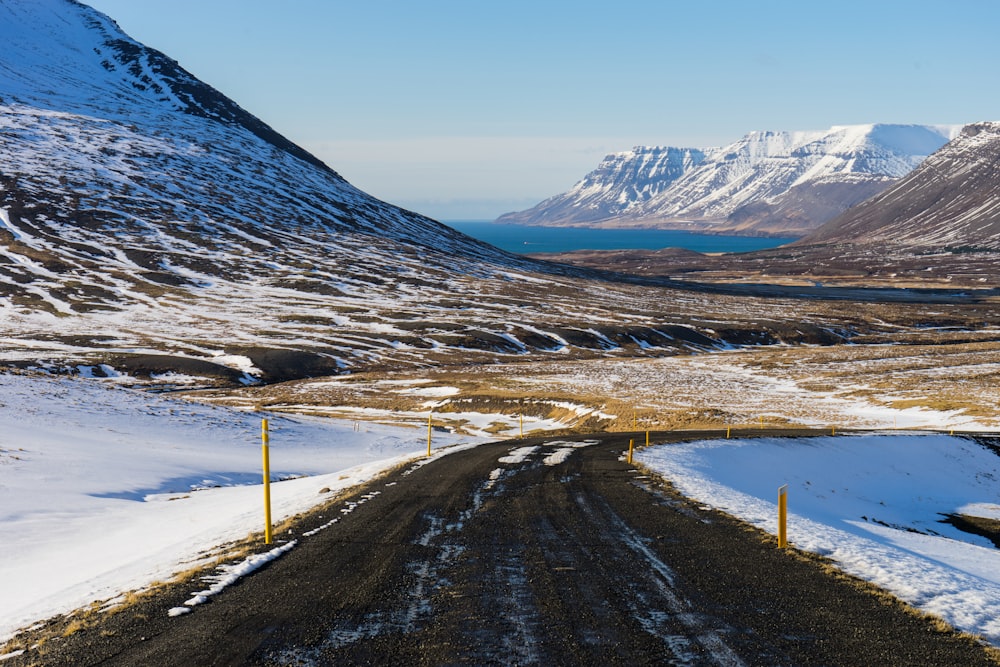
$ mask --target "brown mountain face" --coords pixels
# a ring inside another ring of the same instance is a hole
[[[796,244],[807,245],[838,243],[865,244],[882,244],[899,247],[910,247],[917,251],[950,253],[991,250],[1000,250],[1000,122],[984,122],[966,126],[957,138],[929,157],[913,172],[883,193],[848,210]]]
[[[780,196],[740,207],[714,230],[720,233],[771,236],[804,237],[827,221],[855,205],[881,192],[894,183],[896,179],[878,175],[856,174],[808,182],[794,186]]]

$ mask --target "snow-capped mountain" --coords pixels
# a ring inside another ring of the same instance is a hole
[[[109,18],[73,0],[0,1],[0,39],[5,44],[0,61],[0,307],[5,356],[19,358],[31,351],[19,342],[32,330],[64,351],[98,348],[157,351],[163,347],[211,357],[228,345],[254,345],[255,329],[290,338],[290,321],[334,328],[348,319],[351,298],[406,281],[406,259],[425,266],[426,282],[448,261],[453,272],[490,273],[482,267],[490,262],[507,270],[523,264],[431,220],[378,201],[350,185],[324,164],[159,53],[128,38]],[[344,296],[337,308],[323,303],[323,294]],[[335,354],[320,365],[336,367]]]
[[[365,368],[372,369],[533,355],[598,355],[726,344],[710,325],[691,325],[692,319],[724,314],[740,330],[735,308],[716,296],[637,286],[619,278],[528,260],[487,246],[434,221],[385,203],[357,190],[326,165],[155,50],[133,41],[109,18],[74,0],[0,0],[0,233],[0,363],[83,367],[85,372],[206,377],[276,380]],[[794,339],[827,333],[798,323],[784,330]],[[757,318],[744,308],[746,327],[759,332]]]
[[[555,225],[586,222],[598,222],[626,215],[658,197],[679,179],[702,163],[707,156],[699,149],[664,147],[636,147],[630,151],[614,153],[605,157],[596,169],[588,174],[568,192],[548,199],[525,212],[504,214],[498,221],[502,222],[541,225],[551,224]]]
[[[954,140],[928,158],[915,170],[886,191],[839,216],[800,241],[800,245],[842,243],[931,249],[941,252],[971,252],[977,250],[1000,251],[1000,190],[997,183],[1000,170],[1000,122],[982,122],[966,126]]]
[[[925,158],[955,136],[961,126],[883,125],[836,126],[825,131],[787,132],[752,132],[729,146],[704,150],[638,147],[627,152],[608,155],[599,167],[566,193],[553,197],[526,211],[502,215],[497,222],[589,226],[700,227],[714,230],[747,233],[805,233],[856,203],[884,189],[916,167]]]

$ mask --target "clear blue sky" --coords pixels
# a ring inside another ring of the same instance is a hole
[[[502,0],[83,0],[114,18],[130,36],[163,52],[332,166],[354,184],[378,197],[441,219],[489,219],[564,191],[595,167],[605,154],[641,144],[703,147],[727,144],[753,130],[807,130],[870,122],[948,124],[1000,119],[1000,2],[993,0],[699,0]]]

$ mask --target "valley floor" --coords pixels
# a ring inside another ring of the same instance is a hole
[[[865,428],[976,431],[1000,429],[1000,342],[948,342],[936,344],[809,346],[762,346],[717,353],[643,358],[610,357],[602,359],[431,368],[387,374],[363,373],[226,392],[201,392],[197,398],[218,404],[352,419],[361,418],[395,424],[425,424],[432,413],[434,423],[458,433],[510,436],[554,429],[636,431],[694,428],[791,427]]]

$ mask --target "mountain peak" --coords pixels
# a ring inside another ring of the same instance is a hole
[[[31,106],[130,122],[159,113],[177,111],[226,124],[241,126],[274,146],[318,167],[331,171],[323,162],[281,135],[210,86],[200,81],[169,57],[130,38],[109,17],[75,0],[0,0],[0,40],[6,47],[0,67],[0,100],[23,103]]]

